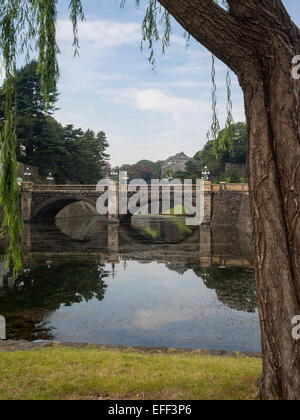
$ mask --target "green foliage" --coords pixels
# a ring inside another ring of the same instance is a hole
[[[186,165],[186,169],[185,171],[187,174],[187,179],[191,179],[195,181],[197,179],[201,179],[202,175],[202,168],[198,165],[196,161],[190,160],[192,161],[188,161]]]
[[[0,5],[0,54],[3,58],[5,79],[4,88],[6,100],[4,125],[1,134],[1,158],[2,168],[0,182],[0,203],[3,209],[4,217],[3,227],[7,228],[10,242],[7,252],[7,261],[12,260],[14,267],[14,274],[21,266],[21,252],[19,239],[22,227],[19,205],[19,195],[17,177],[17,165],[16,150],[17,146],[16,127],[15,85],[16,81],[16,64],[19,54],[28,58],[34,49],[38,52],[39,62],[38,69],[41,75],[41,92],[48,105],[55,100],[56,84],[59,74],[57,60],[58,48],[56,42],[56,12],[57,0],[1,0]],[[83,19],[81,5],[79,0],[70,0],[70,18],[73,23],[74,37],[74,44],[77,45],[77,25],[78,19]]]
[[[227,267],[220,270],[218,266],[204,267],[192,265],[191,267],[197,276],[201,277],[206,287],[215,291],[220,302],[224,303],[227,306],[232,309],[252,313],[254,313],[257,307],[257,300],[255,278],[253,270],[242,270],[238,267]]]
[[[91,130],[84,132],[80,129],[76,129],[71,125],[66,126],[64,129],[64,143],[65,151],[68,157],[64,162],[64,166],[56,169],[56,173],[59,183],[70,182],[80,184],[93,184],[99,181],[103,176],[103,168],[109,156],[105,151],[108,145],[104,131],[96,134]]]
[[[105,151],[108,145],[105,135],[102,131],[96,135],[91,129],[85,132],[70,125],[64,128],[49,114],[55,110],[55,103],[48,107],[46,102],[41,94],[41,76],[37,72],[38,63],[33,61],[17,71],[16,96],[17,140],[18,138],[17,157],[19,162],[38,167],[42,176],[46,178],[50,171],[58,183],[65,183],[70,182],[82,184],[96,183],[103,176],[102,168],[108,157]],[[5,96],[4,91],[0,89],[0,123],[3,127],[5,120]],[[57,92],[54,97],[57,98]]]
[[[48,105],[41,93],[41,75],[37,73],[38,64],[35,60],[28,64],[16,72],[16,93],[15,100],[17,125],[16,130],[18,143],[17,154],[18,161],[37,166],[42,166],[40,159],[40,152],[43,135],[41,134],[48,130],[51,120],[49,116],[55,109],[55,103]],[[2,128],[5,122],[5,94],[4,89],[0,89],[0,123]],[[52,132],[49,141],[55,138]],[[57,93],[55,93],[55,98],[57,97]]]
[[[93,299],[103,300],[106,289],[105,279],[109,277],[109,271],[106,270],[103,264],[79,259],[77,262],[67,260],[60,262],[55,262],[51,267],[43,266],[38,266],[29,272],[19,275],[13,289],[1,289],[0,292],[2,309],[4,314],[8,316],[10,312],[15,312],[19,310],[32,310],[37,308],[45,310],[53,311],[58,309],[62,306],[71,306],[75,303],[87,302]]]
[[[211,128],[207,135],[208,139],[209,138],[211,137],[215,142],[217,138],[217,136],[218,131],[219,133],[220,127],[217,114],[217,100],[216,87],[215,74],[216,74],[215,67],[215,58],[213,54],[212,57],[212,64],[211,73],[212,91],[211,89],[212,95],[212,123]]]
[[[3,221],[3,229],[8,233],[10,240],[7,252],[7,263],[11,258],[14,263],[14,277],[21,266],[21,251],[19,241],[19,237],[22,227],[22,221],[19,209],[19,189],[17,177],[17,161],[15,152],[17,143],[16,130],[16,120],[15,109],[13,108],[11,95],[7,94],[6,106],[5,109],[6,119],[1,134],[1,141],[2,145],[1,152],[1,156],[2,168],[0,184],[0,203],[2,207],[4,216]],[[13,84],[12,80],[6,80],[5,85],[6,91],[12,88]]]
[[[213,54],[212,57],[211,80],[212,86],[212,91],[211,89],[212,97],[212,120],[211,129],[208,131],[207,136],[208,139],[212,139],[217,143],[217,137],[220,127],[217,112],[217,88],[215,78],[216,74],[215,65],[215,57]],[[229,130],[225,133],[230,137],[230,132],[231,128],[234,123],[232,112],[231,89],[231,73],[228,67],[226,78],[227,102],[227,116],[226,123],[225,127]],[[226,0],[214,0],[217,4],[222,6],[226,9],[228,9],[228,4]]]
[[[21,161],[39,167],[40,173],[43,177],[47,176],[49,172],[53,173],[55,179],[58,184],[70,183],[81,184],[95,184],[103,177],[103,173],[102,169],[106,162],[109,156],[105,151],[108,145],[104,131],[96,134],[91,130],[84,132],[80,129],[75,129],[73,125],[62,127],[53,117],[47,117],[37,143],[37,148],[33,154],[33,158],[28,159],[26,155],[21,158]]]
[[[216,150],[218,158],[224,161],[236,163],[246,163],[247,151],[247,128],[245,123],[241,122],[234,124],[229,128],[225,127],[224,129],[219,132],[215,146],[214,153]]]
[[[171,28],[172,28],[170,19],[170,15],[168,11],[161,6],[158,0],[148,0],[148,5],[146,9],[145,16],[142,23],[142,35],[141,50],[143,50],[145,43],[148,43],[148,47],[149,53],[148,59],[154,70],[155,67],[155,44],[159,42],[161,43],[161,52],[163,55],[170,44]],[[120,0],[120,6],[123,7],[125,6],[126,0]],[[138,8],[141,4],[141,0],[135,0]]]
[[[160,170],[161,172],[160,163],[158,162],[154,162],[147,160],[141,160],[135,164],[131,165],[127,164],[122,165],[120,168],[115,168],[119,171],[126,171],[129,178],[130,179],[144,179],[147,183],[151,183],[151,179],[159,179],[160,177]]]
[[[241,181],[238,170],[236,169],[238,168],[233,168],[231,172],[230,173],[230,183],[237,183],[241,182]]]
[[[216,177],[220,181],[225,180],[224,174],[225,170],[225,163],[237,163],[246,164],[247,152],[247,128],[245,123],[240,122],[235,124],[230,127],[226,127],[218,133],[217,141],[209,140],[204,147],[202,151],[198,152],[195,156],[196,159],[201,161],[202,166],[207,166],[211,174]]]
[[[175,177],[175,175],[171,169],[167,169],[169,170],[165,171],[163,175],[162,174],[160,178],[163,179],[174,179]]]

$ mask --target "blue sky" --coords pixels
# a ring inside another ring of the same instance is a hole
[[[206,143],[206,134],[211,122],[211,110],[210,53],[195,41],[191,41],[189,49],[185,48],[182,28],[173,21],[173,32],[171,46],[164,56],[157,54],[156,74],[147,61],[147,49],[142,54],[140,48],[143,7],[136,9],[134,0],[127,0],[126,8],[120,10],[118,0],[82,0],[86,17],[85,22],[80,25],[80,57],[73,58],[72,31],[68,18],[68,1],[60,0],[57,31],[58,41],[61,52],[59,59],[61,74],[59,85],[60,97],[55,117],[63,124],[73,123],[76,127],[89,128],[95,131],[105,130],[110,146],[111,164],[115,166],[124,163],[134,163],[141,159],[162,160],[173,154],[183,151],[191,157]],[[221,125],[224,124],[226,105],[226,92],[225,87],[226,67],[217,60],[217,77],[218,113]],[[233,114],[236,121],[244,121],[243,97],[236,79],[233,75],[232,86]],[[298,0],[286,0],[285,5],[296,23],[300,26],[300,5]]]

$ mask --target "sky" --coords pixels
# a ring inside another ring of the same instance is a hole
[[[126,163],[132,164],[142,159],[163,160],[170,156],[183,151],[190,157],[201,150],[207,140],[206,135],[211,123],[211,54],[193,39],[187,50],[182,28],[172,19],[172,28],[171,46],[163,57],[158,47],[155,73],[148,61],[148,50],[140,51],[141,33],[141,24],[145,11],[144,6],[136,10],[135,0],[127,0],[125,9],[120,9],[118,0],[82,0],[86,20],[79,26],[80,56],[74,57],[74,48],[72,44],[72,29],[68,19],[68,0],[59,0],[57,35],[58,44],[61,52],[59,59],[61,75],[58,86],[60,96],[55,116],[63,125],[72,124],[76,127],[105,132],[110,145],[111,165],[116,166]],[[216,72],[218,107],[218,116],[222,128],[226,118],[226,67],[217,59]],[[232,74],[232,91],[233,115],[236,122],[245,120],[242,93],[236,77]],[[298,0],[286,0],[284,2],[294,21],[300,26],[300,5]],[[141,4],[146,5],[148,0],[144,0]]]

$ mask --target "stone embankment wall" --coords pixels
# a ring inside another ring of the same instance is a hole
[[[238,228],[239,233],[251,237],[252,229],[251,225],[249,195],[247,191],[230,190],[222,189],[212,193],[212,211],[211,226],[220,226]]]
[[[212,198],[212,218],[211,225],[225,226],[229,225],[236,226],[238,221],[243,197],[244,193],[240,192],[222,190],[217,193],[213,193]]]
[[[252,237],[252,227],[251,223],[250,206],[249,195],[243,195],[243,197],[241,203],[240,211],[239,216],[237,223],[237,227],[239,231],[240,232],[245,235]]]

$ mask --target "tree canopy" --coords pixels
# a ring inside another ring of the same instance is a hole
[[[247,155],[247,127],[244,122],[234,123],[230,128],[227,127],[219,131],[217,137],[217,141],[210,140],[205,144],[204,148],[195,155],[194,159],[201,161],[202,167],[207,166],[212,176],[217,180],[222,181],[226,181],[225,170],[226,163],[241,164],[246,165]],[[237,177],[235,182],[239,182],[241,177]],[[247,174],[243,174],[243,178],[245,178]]]
[[[64,128],[51,114],[55,111],[55,104],[59,93],[55,92],[55,99],[49,107],[41,93],[41,75],[37,72],[38,62],[34,60],[17,71],[16,78],[16,110],[17,158],[19,162],[38,167],[41,177],[46,178],[50,171],[58,183],[96,184],[103,176],[103,167],[106,163],[109,156],[106,152],[108,143],[104,132],[95,133],[91,130],[76,129],[71,123]],[[0,128],[5,124],[5,91],[0,89]]]

